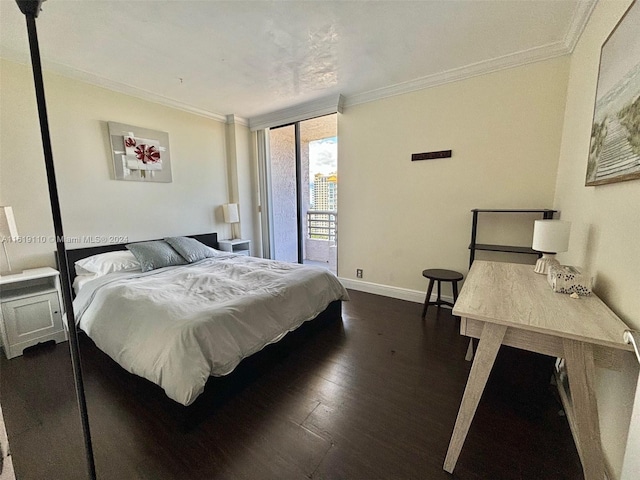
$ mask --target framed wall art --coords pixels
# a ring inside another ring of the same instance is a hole
[[[114,170],[115,179],[120,180],[150,182],[163,182],[167,183],[172,181],[168,133],[108,121],[108,126]]]
[[[632,4],[602,46],[590,145],[585,185],[599,185],[636,179],[640,179],[640,36],[637,29],[640,24],[640,1],[636,0]]]

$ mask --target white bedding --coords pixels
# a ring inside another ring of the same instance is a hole
[[[90,281],[94,280],[100,276],[96,274],[84,274],[76,276],[73,282],[73,288],[76,295],[77,295],[84,285]]]
[[[74,308],[79,326],[106,353],[128,371],[143,377],[161,386],[169,397],[184,405],[190,405],[202,391],[209,376],[221,376],[230,373],[242,359],[281,339],[285,334],[318,315],[334,300],[348,300],[347,292],[334,275],[325,269],[234,255],[225,255],[182,266],[167,267],[144,273],[137,272],[113,273],[92,280],[83,286],[74,302]]]

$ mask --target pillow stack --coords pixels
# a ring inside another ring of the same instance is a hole
[[[168,266],[183,265],[219,255],[222,253],[192,238],[186,237],[170,237],[163,240],[140,242],[126,245],[127,250],[121,250],[94,255],[75,262],[75,268],[77,276],[90,277],[95,278],[109,273],[135,271],[145,272]]]
[[[163,240],[140,242],[126,245],[126,247],[135,257],[139,262],[143,272],[169,266],[182,265],[195,262],[206,258],[213,257],[219,254],[215,249],[211,248],[192,238],[184,237],[170,237]]]

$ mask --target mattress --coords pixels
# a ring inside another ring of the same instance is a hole
[[[227,375],[245,358],[280,339],[306,321],[313,319],[335,300],[348,300],[348,294],[336,277],[326,269],[235,255],[225,255],[206,259],[189,265],[168,267],[148,272],[121,272],[108,274],[90,281],[83,286],[74,302],[77,323],[97,346],[128,371],[158,384],[170,398],[184,405],[190,405],[203,390],[209,377]]]

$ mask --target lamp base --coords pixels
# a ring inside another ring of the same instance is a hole
[[[231,232],[230,236],[230,240],[234,240],[240,237],[236,237],[235,230],[235,222],[231,222],[229,223],[230,227],[230,232]]]
[[[548,270],[551,265],[560,265],[558,261],[555,257],[555,253],[543,253],[542,257],[538,259],[534,268],[535,273],[543,274],[547,274]]]

